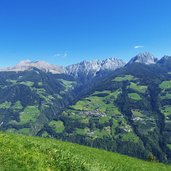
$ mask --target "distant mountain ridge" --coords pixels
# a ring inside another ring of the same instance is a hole
[[[123,67],[126,63],[119,59],[113,58],[107,58],[109,59],[101,60],[87,61],[83,61],[77,64],[70,65],[66,67],[50,64],[44,61],[36,61],[24,60],[18,63],[16,66],[4,68],[0,68],[0,71],[14,71],[16,72],[30,70],[34,68],[40,69],[41,70],[45,72],[50,72],[54,74],[66,73],[67,74],[77,77],[80,73],[84,73],[86,75],[90,75],[88,74],[94,75],[97,73],[95,72],[106,70],[114,70],[118,68]]]
[[[147,65],[154,64],[159,60],[148,52],[143,52],[145,53],[140,53],[131,59],[128,63],[128,64],[137,63],[142,63]]]
[[[102,60],[86,61],[81,62],[77,64],[71,65],[66,67],[66,70],[68,74],[74,76],[74,77],[78,77],[82,75],[91,76],[96,76],[97,72],[104,71],[113,71],[124,66],[126,63],[120,59],[112,58],[107,58],[109,59]]]
[[[45,72],[49,72],[55,74],[60,74],[64,73],[75,77],[86,76],[94,77],[99,72],[109,71],[113,71],[117,69],[133,63],[143,63],[147,65],[154,64],[159,60],[148,52],[143,52],[145,53],[140,53],[134,57],[127,63],[120,59],[114,58],[110,58],[103,60],[102,60],[82,61],[82,62],[75,64],[70,65],[65,67],[63,66],[61,66],[50,64],[44,61],[36,61],[24,60],[18,63],[16,66],[4,68],[0,68],[0,71],[14,71],[16,72],[30,70],[36,68]]]
[[[36,68],[46,72],[50,72],[56,74],[62,73],[64,71],[64,67],[62,67],[50,64],[44,61],[36,61],[24,60],[20,62],[16,65],[16,66],[4,68],[1,68],[0,71],[13,71],[17,72],[22,71],[30,70],[34,68]]]

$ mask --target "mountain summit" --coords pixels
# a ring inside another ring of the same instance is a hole
[[[167,64],[167,63],[171,64],[171,56],[166,55],[162,57],[158,62],[160,64]]]
[[[66,68],[67,71],[69,75],[71,75],[75,77],[80,77],[82,75],[91,76],[95,76],[97,72],[102,71],[107,71],[105,70],[113,71],[119,68],[124,66],[126,63],[120,59],[114,58],[107,58],[109,59],[102,60],[86,61],[81,62],[77,64],[71,65],[67,67]]]
[[[129,64],[136,63],[140,63],[148,65],[153,64],[155,64],[157,62],[157,58],[156,58],[148,52],[143,52],[145,53],[140,53],[131,59],[128,63]]]
[[[9,67],[0,69],[0,71],[16,71],[14,72],[22,71],[31,70],[35,68],[39,69],[45,72],[50,72],[56,74],[62,73],[64,72],[64,68],[62,67],[50,64],[44,61],[36,61],[24,60],[20,62],[15,66],[13,67]]]

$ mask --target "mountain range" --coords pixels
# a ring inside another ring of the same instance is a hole
[[[28,60],[22,61],[14,67],[0,68],[0,130],[15,133],[21,133],[21,134],[56,138],[98,148],[102,148],[107,150],[121,153],[140,158],[145,159],[152,155],[157,160],[164,162],[171,162],[171,57],[165,56],[159,60],[149,53],[145,52],[139,54],[134,57],[127,63],[119,59],[111,58],[104,60],[85,61],[72,65],[66,67],[53,65],[43,61],[37,61],[33,62]]]
[[[0,68],[0,71],[16,71],[14,72],[25,71],[30,70],[36,68],[40,70],[45,72],[49,72],[55,74],[60,74],[62,73],[71,75],[75,77],[78,77],[82,74],[87,76],[90,75],[94,76],[98,73],[97,72],[108,70],[109,72],[110,70],[113,71],[117,69],[126,65],[126,61],[125,63],[123,60],[115,58],[107,58],[109,59],[101,60],[87,61],[83,61],[79,63],[67,66],[68,67],[59,66],[47,63],[48,62],[42,61],[36,61],[24,60],[18,63],[17,65],[12,67]],[[157,62],[157,58],[154,57],[154,56],[147,52],[143,53],[141,53],[136,56],[130,60],[127,64],[130,64],[135,62],[138,63],[143,63],[148,65],[150,64],[154,64]]]

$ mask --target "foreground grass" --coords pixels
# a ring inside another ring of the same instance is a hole
[[[82,146],[75,144],[64,142],[62,142],[51,139],[24,136],[20,135],[15,135],[3,133],[0,133],[0,171],[62,171],[142,171],[167,171],[171,170],[171,166],[166,165],[158,163],[148,162],[125,156],[100,150]]]

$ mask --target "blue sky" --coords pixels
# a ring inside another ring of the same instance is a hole
[[[13,65],[23,59],[38,60],[44,60],[54,64],[65,65],[76,63],[83,60],[102,59],[110,57],[117,57],[127,61],[139,52],[149,51],[159,58],[165,54],[171,55],[171,0],[0,0],[0,66],[6,66]]]

